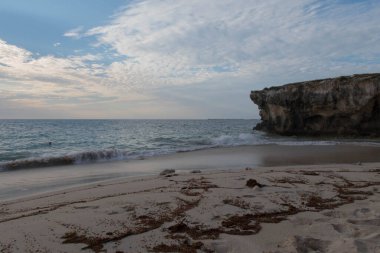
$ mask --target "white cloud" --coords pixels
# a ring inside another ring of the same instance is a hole
[[[58,47],[62,44],[59,42],[57,42],[53,44],[54,47]]]
[[[238,104],[244,112],[239,115],[251,115],[253,106],[248,97],[250,90],[276,84],[362,72],[379,72],[380,65],[380,3],[374,0],[354,1],[276,0],[159,0],[134,1],[112,17],[110,23],[85,31],[81,25],[67,32],[63,36],[79,39],[85,36],[95,38],[98,54],[84,54],[87,48],[79,48],[67,57],[42,56],[0,40],[0,98],[42,107],[53,104],[75,109],[87,115],[109,115],[138,117],[139,113],[145,117],[159,117],[170,111],[169,117],[181,116],[212,117],[218,110],[223,112],[218,117],[236,116],[237,108],[229,110],[225,107],[226,99],[231,104]],[[180,89],[172,89],[169,96],[161,89],[180,85]],[[91,104],[97,109],[83,108],[85,104]],[[199,88],[207,85],[207,92]],[[162,102],[163,96],[171,101]],[[204,104],[198,101],[213,101]],[[192,102],[200,106],[191,106]]]
[[[84,28],[82,27],[84,26],[79,26],[75,28],[70,30],[65,33],[64,34],[65,37],[71,37],[77,39],[81,38],[83,36],[82,33]]]
[[[146,0],[133,4],[117,15],[110,24],[87,30],[87,36],[96,36],[99,44],[110,46],[120,55],[130,57],[125,60],[111,64],[107,73],[126,85],[147,87],[167,85],[190,84],[227,76],[234,76],[239,83],[239,78],[251,77],[253,82],[262,78],[267,79],[268,75],[285,74],[291,72],[313,76],[331,75],[367,71],[378,69],[379,63],[368,65],[369,60],[375,53],[379,58],[380,50],[380,5],[374,1],[368,1],[346,4],[333,1],[295,0],[291,1],[273,0],[216,0],[204,1],[200,0],[188,1],[183,0],[173,1],[169,0],[155,1]],[[361,59],[362,64],[356,60],[351,58]]]
[[[9,44],[0,39],[0,79],[3,83],[0,87],[3,91],[0,95],[4,97],[7,91],[20,99],[20,97],[37,96],[40,98],[59,97],[68,99],[75,97],[97,96],[99,97],[112,96],[112,92],[105,89],[102,84],[102,78],[96,77],[104,71],[96,65],[91,65],[92,62],[99,60],[99,56],[93,55],[72,56],[65,58],[59,58],[49,55],[41,57],[37,57],[27,50]]]

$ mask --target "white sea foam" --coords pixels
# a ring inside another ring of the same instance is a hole
[[[223,135],[213,138],[212,139],[211,143],[217,146],[231,146],[248,145],[252,145],[263,144],[263,141],[259,139],[254,135],[249,133],[241,133],[237,135]]]
[[[345,144],[365,146],[380,146],[380,142],[374,140],[369,140],[361,139],[363,140],[353,139],[325,139],[307,138],[287,137],[268,135],[262,132],[257,132],[253,133],[242,133],[235,135],[226,135],[224,134],[217,137],[211,139],[211,143],[215,146],[219,147],[228,146],[255,145],[263,145],[268,144],[277,145],[298,146],[321,145],[319,146],[328,145],[336,145]]]

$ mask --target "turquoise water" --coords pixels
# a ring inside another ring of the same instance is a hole
[[[165,154],[218,147],[268,144],[305,145],[316,144],[335,144],[343,140],[319,140],[272,136],[259,132],[253,132],[252,128],[259,120],[233,120],[0,120],[0,168],[5,169],[16,169],[57,165],[102,162],[112,160],[125,160],[136,159]],[[374,141],[367,143],[375,145],[379,143]]]

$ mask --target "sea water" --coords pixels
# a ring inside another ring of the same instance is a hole
[[[268,161],[272,164],[290,163],[299,164],[292,155],[298,156],[303,149],[299,145],[325,145],[312,148],[310,152],[323,152],[327,157],[345,154],[341,144],[337,152],[334,145],[342,143],[368,146],[380,146],[379,140],[349,139],[282,137],[252,130],[259,120],[237,120],[232,120],[0,120],[0,201],[53,191],[111,179],[157,174],[164,169],[188,170],[195,169],[222,169],[241,168],[251,166],[264,166]],[[297,145],[291,154],[280,159],[288,148],[283,149],[280,145]],[[361,158],[367,147],[356,148]],[[356,162],[355,151],[350,153],[353,158],[349,162]],[[377,149],[369,149],[372,162],[374,153]],[[245,146],[234,148],[224,148],[236,146]],[[201,150],[196,152],[186,151]]]
[[[246,120],[242,119],[220,120],[214,119],[212,120],[0,120],[0,169],[4,170],[72,164],[93,163],[120,160],[131,160],[166,154],[219,147],[271,144],[302,145],[333,145],[343,142],[357,142],[369,145],[378,145],[378,140],[374,140],[310,139],[291,137],[281,137],[251,130],[260,120]]]

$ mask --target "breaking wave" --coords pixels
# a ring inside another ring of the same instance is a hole
[[[7,170],[21,169],[28,168],[45,167],[65,165],[81,164],[102,161],[123,160],[128,157],[128,152],[114,149],[109,150],[93,151],[85,152],[81,152],[68,154],[63,156],[47,157],[40,157],[24,159],[20,159],[8,162],[1,163],[0,168]]]
[[[242,133],[240,134],[235,136],[231,135],[223,135],[213,138],[212,139],[212,143],[216,146],[232,146],[249,145],[253,145],[264,144],[264,142],[258,138],[254,134],[248,133]]]
[[[40,157],[32,157],[24,159],[17,159],[0,163],[0,170],[10,170],[46,167],[68,165],[94,163],[99,162],[123,160],[132,160],[161,155],[199,150],[221,147],[246,146],[253,145],[265,145],[269,144],[276,145],[291,145],[295,146],[302,145],[326,145],[349,144],[371,146],[380,146],[379,142],[373,142],[349,140],[324,140],[300,139],[289,137],[274,137],[257,131],[253,133],[242,133],[234,135],[225,134],[214,137],[201,137],[193,139],[167,138],[160,137],[152,140],[157,143],[155,149],[132,149],[128,151],[120,149],[110,149],[70,153],[59,156],[53,156],[46,154]]]

